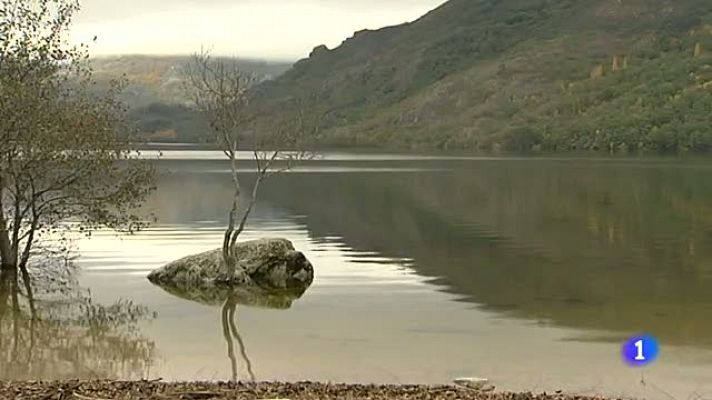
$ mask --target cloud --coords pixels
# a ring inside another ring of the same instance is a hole
[[[350,0],[294,0],[290,2],[275,0],[125,0],[121,1],[111,0],[82,0],[82,6],[81,21],[99,22],[113,19],[137,16],[148,13],[163,12],[170,10],[228,8],[237,6],[276,5],[288,3],[300,6],[334,8],[341,9],[345,11],[366,10],[376,13],[386,10],[405,10],[415,7],[431,7],[443,1],[425,0]]]
[[[313,47],[323,43],[333,48],[354,32],[365,28],[374,29],[413,20],[435,7],[444,0],[365,0],[357,2],[346,2],[335,0],[184,0],[162,1],[155,0],[129,1],[86,0],[73,30],[74,41],[89,42],[96,34],[98,41],[92,48],[92,54],[182,54],[194,52],[202,46],[211,47],[216,54],[292,60],[306,56]]]

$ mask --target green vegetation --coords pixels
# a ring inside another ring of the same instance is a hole
[[[65,234],[73,229],[86,233],[101,228],[132,232],[146,226],[145,216],[137,210],[153,189],[154,170],[150,164],[140,159],[132,137],[124,123],[122,105],[117,99],[122,86],[120,82],[110,82],[108,90],[96,92],[91,70],[87,68],[85,47],[72,47],[65,40],[72,17],[79,9],[78,2],[70,0],[42,0],[28,3],[21,0],[3,0],[0,4],[0,270],[20,272],[27,297],[32,305],[31,279],[28,268],[46,248],[42,249],[39,244],[50,242],[64,244]]]
[[[712,4],[708,0],[589,0],[452,0],[417,21],[376,31],[360,31],[333,51],[321,46],[278,79],[263,83],[254,92],[253,106],[265,116],[257,119],[257,126],[269,133],[273,114],[289,109],[288,102],[295,97],[309,99],[310,107],[327,116],[313,142],[324,145],[389,146],[403,148],[471,149],[490,151],[564,151],[585,150],[615,152],[706,152],[712,150]]]
[[[191,57],[185,56],[154,56],[126,55],[125,56],[103,57],[92,59],[91,66],[100,87],[105,87],[110,80],[124,76],[130,84],[121,94],[121,98],[129,107],[127,118],[136,124],[137,128],[147,140],[157,142],[182,142],[201,143],[215,140],[205,119],[195,110],[188,106],[192,99],[185,87],[185,67]],[[258,80],[273,79],[289,68],[289,63],[268,62],[257,60],[224,58],[223,61],[235,66],[247,74],[255,76]]]
[[[210,129],[206,120],[194,109],[185,105],[159,102],[155,102],[143,107],[133,109],[129,111],[128,118],[136,123],[139,131],[149,142],[174,142],[203,143],[215,139],[209,134]]]

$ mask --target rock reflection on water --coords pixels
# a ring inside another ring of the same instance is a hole
[[[283,310],[290,309],[294,301],[302,297],[311,284],[310,282],[302,284],[294,284],[286,288],[278,289],[256,285],[250,285],[239,287],[221,286],[207,287],[187,287],[180,285],[172,285],[164,283],[154,283],[170,294],[179,298],[211,306],[221,306],[221,321],[222,333],[227,345],[227,355],[230,362],[232,380],[237,382],[239,371],[238,362],[235,350],[235,342],[237,342],[238,350],[247,374],[250,380],[255,381],[255,374],[253,370],[253,364],[249,356],[236,321],[236,315],[238,306]]]
[[[0,276],[0,380],[114,379],[138,379],[148,377],[155,358],[155,346],[153,342],[144,338],[138,328],[140,322],[153,316],[146,308],[127,301],[119,301],[110,306],[94,304],[88,294],[76,286],[69,275],[62,277],[52,276],[34,280],[34,296],[27,294],[14,271],[1,271]]]
[[[211,306],[223,305],[229,302],[250,307],[285,310],[291,308],[293,302],[301,297],[308,287],[302,287],[283,289],[267,289],[257,286],[251,286],[235,288],[221,287],[215,287],[209,290],[188,290],[178,287],[166,285],[159,286],[167,292],[179,298]]]

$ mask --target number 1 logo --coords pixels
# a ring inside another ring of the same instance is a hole
[[[637,354],[635,358],[635,361],[644,361],[646,360],[644,352],[644,341],[642,340],[637,340],[639,341],[635,342],[635,346],[637,350]]]
[[[634,367],[640,367],[648,365],[657,359],[659,351],[659,346],[657,340],[652,336],[646,335],[632,337],[625,342],[622,348],[622,355],[625,362]]]

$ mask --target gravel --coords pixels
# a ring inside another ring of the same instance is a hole
[[[0,382],[0,399],[85,400],[143,400],[148,399],[167,400],[280,399],[298,400],[303,399],[410,399],[437,400],[442,399],[513,400],[593,400],[594,398],[578,396],[571,396],[560,393],[550,394],[515,393],[489,393],[453,386],[385,385],[353,385],[304,382],[296,383],[213,383],[201,382],[167,383],[156,381],[135,381],[131,382],[109,381],[64,381],[60,382]]]

